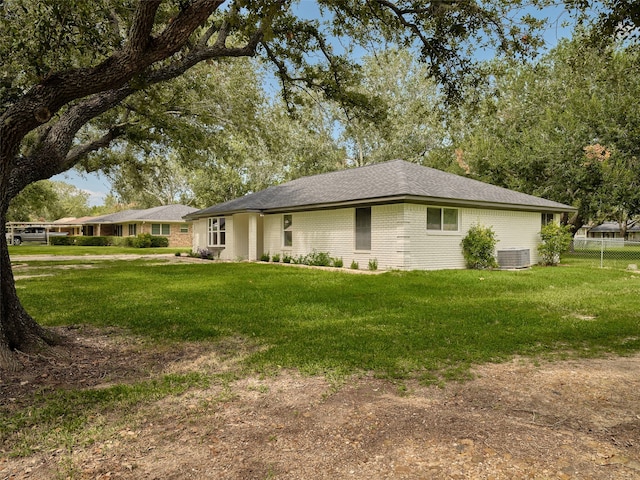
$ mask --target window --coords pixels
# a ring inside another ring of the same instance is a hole
[[[356,237],[355,246],[356,250],[371,250],[371,207],[355,208],[355,239]]]
[[[114,228],[114,236],[121,237],[123,236],[123,226],[121,225],[115,225]]]
[[[554,223],[554,214],[552,213],[542,213],[541,218],[541,226],[543,227],[550,223]]]
[[[286,247],[291,247],[293,242],[292,219],[292,215],[283,215],[283,245]]]
[[[189,231],[189,226],[187,225],[181,225],[180,228],[180,233],[188,233]]]
[[[459,230],[458,221],[458,209],[445,208],[427,207],[427,230],[434,231],[447,231],[456,232]]]
[[[128,235],[131,236],[136,236],[137,234],[137,224],[129,224],[128,227]]]
[[[170,235],[170,224],[152,224],[151,227],[151,231],[152,235],[163,235],[167,236]]]
[[[226,241],[226,226],[225,217],[213,217],[208,219],[208,246],[224,246]]]

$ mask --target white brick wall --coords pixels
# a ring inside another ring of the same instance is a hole
[[[458,211],[460,232],[432,232],[426,230],[426,212],[427,206],[406,204],[410,219],[408,226],[411,243],[411,260],[408,264],[411,269],[430,269],[465,268],[465,265],[460,243],[472,225],[477,224],[492,228],[496,235],[497,241],[496,250],[508,248],[526,248],[530,250],[531,264],[538,262],[537,249],[541,224],[541,214],[534,212],[520,212],[514,211],[462,208]]]
[[[372,234],[370,251],[356,251],[355,246],[355,208],[292,213],[293,237],[292,247],[284,247],[283,224],[283,214],[264,216],[264,251],[271,253],[288,254],[294,257],[308,254],[314,251],[327,252],[333,257],[342,258],[345,266],[349,267],[354,259],[359,265],[360,269],[366,269],[370,259],[377,259],[379,269],[395,269],[404,268],[403,249],[398,247],[404,228],[403,205],[372,206]]]
[[[207,219],[202,219],[194,220],[192,226],[193,230],[192,247],[192,251],[197,252],[201,249],[205,249],[207,246]]]
[[[295,257],[316,251],[327,252],[333,257],[343,258],[344,267],[349,267],[352,261],[358,262],[361,269],[366,269],[370,259],[377,259],[379,268],[407,270],[416,269],[445,269],[465,267],[460,244],[468,229],[476,223],[493,228],[498,240],[497,249],[512,248],[529,248],[532,263],[538,263],[537,248],[541,223],[540,213],[464,208],[459,209],[460,232],[428,232],[426,228],[426,216],[427,206],[414,204],[392,204],[372,207],[372,234],[370,251],[355,251],[355,208],[292,213],[293,247],[283,247],[283,214],[266,215],[262,217],[263,237],[262,252],[288,254]],[[245,258],[248,213],[227,217],[227,246],[220,256],[224,259],[233,260]],[[207,234],[207,219],[196,220],[193,225],[194,249],[206,248]],[[236,219],[237,228],[233,228]]]
[[[465,231],[475,223],[479,223],[483,225],[492,227],[498,240],[496,247],[497,250],[509,248],[528,248],[530,252],[531,263],[535,265],[538,261],[538,254],[537,249],[540,239],[539,235],[541,228],[541,213],[535,212],[523,212],[499,210],[467,209],[463,209],[463,227]]]

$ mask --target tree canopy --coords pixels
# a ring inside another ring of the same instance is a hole
[[[496,80],[495,90],[488,91],[479,110],[468,110],[465,129],[455,132],[455,145],[471,175],[503,186],[576,206],[580,212],[572,221],[577,228],[586,220],[617,220],[624,224],[631,216],[640,214],[640,172],[638,165],[640,138],[640,51],[635,45],[625,46],[613,40],[592,45],[586,35],[576,35],[574,39],[564,41],[537,62],[529,65],[495,64]]]
[[[88,205],[89,194],[65,182],[47,180],[43,180],[29,185],[12,200],[7,215],[7,221],[22,222],[51,221],[64,217],[81,217],[89,214],[91,209]]]

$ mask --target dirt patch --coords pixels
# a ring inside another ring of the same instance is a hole
[[[525,359],[476,367],[474,380],[441,388],[408,383],[400,384],[367,376],[348,379],[337,384],[320,377],[303,377],[294,372],[280,372],[276,377],[246,378],[162,400],[130,414],[134,419],[125,429],[105,430],[104,438],[96,443],[40,453],[27,458],[6,458],[0,444],[0,479],[39,479],[62,478],[95,479],[343,479],[640,479],[640,354],[632,357],[533,364]],[[233,368],[235,345],[227,351],[221,346],[188,345],[181,349],[151,348],[115,332],[84,329],[70,331],[76,345],[57,361],[23,356],[24,372],[0,378],[0,406],[5,412],[27,406],[38,389],[84,388],[148,378],[162,372],[206,371],[215,372]]]

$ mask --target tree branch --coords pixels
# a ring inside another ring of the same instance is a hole
[[[62,107],[77,99],[100,92],[119,88],[136,75],[142,73],[151,65],[169,57],[182,48],[194,31],[222,4],[225,0],[195,0],[175,17],[155,39],[149,36],[154,24],[156,12],[161,0],[141,0],[134,16],[129,42],[123,49],[119,50],[95,67],[74,69],[49,76],[36,85],[13,104],[0,117],[0,162],[10,162],[17,153],[20,143],[26,134],[41,124],[48,122]]]
[[[155,16],[158,9],[161,4],[161,0],[147,0],[138,3],[134,16],[134,20],[130,29],[129,40],[125,50],[132,55],[135,56],[142,54],[148,47],[151,37],[151,33],[154,23]]]
[[[122,135],[126,128],[125,124],[120,124],[111,128],[101,137],[85,144],[70,149],[65,159],[65,164],[62,171],[65,171],[71,168],[87,155],[90,153],[95,152],[110,145],[112,141]]]
[[[89,121],[121,103],[124,99],[138,90],[132,86],[126,85],[120,88],[96,94],[79,102],[65,111],[54,124],[45,130],[32,154],[26,157],[19,157],[12,172],[9,190],[16,194],[27,185],[35,181],[48,178],[71,168],[87,154],[100,148],[105,148],[117,135],[122,133],[124,126],[114,127],[106,134],[81,148],[70,150],[77,132]],[[217,46],[196,48],[183,57],[162,68],[148,71],[139,78],[142,84],[149,86],[179,77],[190,68],[205,60],[223,57],[253,56],[263,34],[263,27],[257,30],[244,46],[232,48]]]

